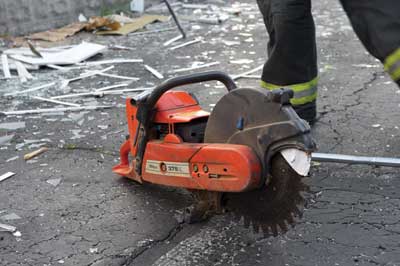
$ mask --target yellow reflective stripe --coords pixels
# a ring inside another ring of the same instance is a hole
[[[398,61],[400,61],[400,48],[399,48],[396,50],[390,55],[385,59],[384,66],[385,71],[387,71]]]
[[[271,90],[282,88],[289,88],[296,92],[304,91],[312,88],[316,86],[318,83],[319,78],[317,77],[312,80],[308,82],[290,85],[277,85],[270,83],[266,83],[268,82],[261,81],[261,86],[266,89]]]
[[[391,76],[393,80],[398,81],[396,80],[400,79],[400,67],[397,68],[397,69],[390,73],[390,77]]]
[[[316,92],[311,95],[300,98],[294,98],[290,99],[291,104],[294,105],[300,105],[308,103],[313,101],[316,100],[317,96],[318,93]]]

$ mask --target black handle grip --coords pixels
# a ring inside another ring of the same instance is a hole
[[[165,81],[156,87],[147,98],[146,103],[147,106],[154,106],[162,95],[169,90],[180,86],[209,81],[219,81],[224,84],[228,91],[230,91],[236,88],[236,84],[235,83],[230,76],[220,71],[207,71],[209,72],[204,72],[186,75],[169,79]]]

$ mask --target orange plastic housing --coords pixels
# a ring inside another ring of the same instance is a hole
[[[120,148],[120,163],[113,168],[113,172],[139,182],[148,182],[162,185],[194,189],[227,192],[242,192],[256,188],[260,185],[262,168],[258,158],[249,146],[229,144],[194,143],[183,143],[181,138],[171,132],[163,140],[157,139],[151,140],[147,143],[143,160],[141,176],[135,172],[135,159],[137,146],[135,142],[137,138],[138,122],[136,118],[136,107],[132,105],[130,99],[127,99],[127,106],[126,110],[130,137]],[[156,105],[157,111],[154,118],[155,122],[173,125],[175,123],[188,123],[194,119],[208,117],[209,113],[202,110],[195,100],[187,92],[175,91],[169,91],[162,96]],[[128,158],[130,153],[132,159]]]

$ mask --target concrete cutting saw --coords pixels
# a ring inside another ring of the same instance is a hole
[[[291,106],[289,101],[293,94],[291,90],[282,89],[271,92],[263,89],[237,88],[233,80],[226,74],[216,71],[212,71],[178,77],[167,80],[152,90],[126,100],[126,111],[129,135],[120,150],[120,163],[113,168],[113,172],[141,183],[151,183],[188,189],[194,194],[195,203],[186,209],[185,217],[188,222],[203,220],[216,213],[231,212],[248,227],[252,227],[257,232],[261,231],[268,235],[276,235],[287,230],[289,225],[294,225],[296,217],[300,216],[303,199],[302,193],[306,188],[301,179],[308,174],[311,161],[311,153],[315,148],[308,123],[299,118]],[[204,111],[194,96],[183,90],[176,90],[177,87],[208,81],[219,81],[225,85],[227,92],[216,104],[211,113]]]

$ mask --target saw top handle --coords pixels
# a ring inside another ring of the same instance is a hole
[[[150,106],[154,106],[163,94],[169,90],[180,86],[209,81],[219,81],[224,84],[228,91],[230,91],[238,87],[230,76],[220,71],[207,71],[209,72],[204,72],[186,75],[172,78],[165,81],[156,87],[148,96],[146,100],[146,105]]]

